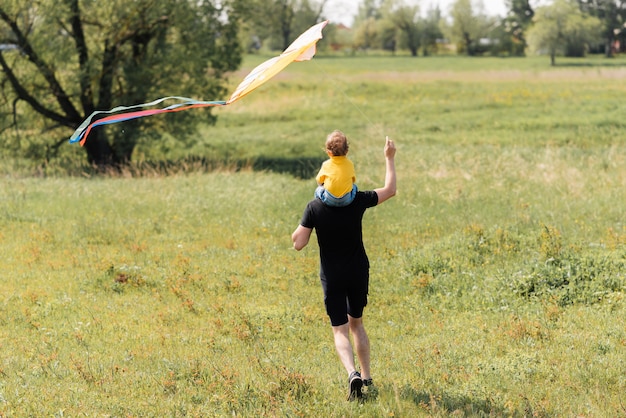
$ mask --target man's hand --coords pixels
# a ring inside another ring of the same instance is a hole
[[[396,149],[393,140],[390,140],[388,136],[386,136],[386,143],[384,149],[384,153],[386,158],[393,158],[395,157]]]

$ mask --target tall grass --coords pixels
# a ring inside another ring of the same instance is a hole
[[[590,416],[621,416],[626,410],[624,294],[626,283],[626,231],[622,209],[626,187],[626,149],[622,140],[625,78],[613,76],[624,69],[615,61],[549,68],[544,60],[463,60],[463,71],[453,58],[359,57],[325,58],[293,66],[255,93],[219,113],[218,126],[204,128],[191,149],[176,148],[173,137],[167,151],[143,143],[137,151],[137,162],[198,156],[225,162],[215,171],[162,176],[157,168],[147,176],[46,178],[6,175],[0,185],[0,416]],[[385,134],[397,141],[398,196],[365,215],[365,242],[372,262],[370,303],[365,317],[372,344],[372,366],[377,389],[362,405],[345,402],[346,378],[335,353],[318,283],[316,242],[300,253],[292,251],[289,237],[314,189],[314,180],[288,174],[270,163],[261,171],[239,162],[260,159],[298,164],[319,158],[326,133],[338,127],[348,133],[360,189],[382,185],[384,173],[382,148]],[[67,158],[81,155],[81,148],[67,146]]]

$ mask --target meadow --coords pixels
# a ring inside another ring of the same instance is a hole
[[[135,153],[135,163],[202,157],[220,164],[164,173],[156,169],[111,176],[27,175],[21,163],[3,162],[0,204],[0,416],[215,417],[228,416],[433,417],[593,417],[626,416],[626,221],[626,146],[624,140],[626,105],[626,58],[561,60],[552,68],[547,58],[385,57],[381,56],[319,57],[310,62],[293,64],[276,78],[235,105],[218,110],[218,125],[203,127],[193,142],[171,137],[157,146],[142,142]],[[385,134],[397,142],[398,195],[365,214],[364,239],[371,263],[370,297],[364,320],[371,340],[374,388],[363,403],[346,403],[347,378],[334,351],[331,330],[323,307],[315,239],[300,253],[291,248],[290,236],[312,194],[325,135],[336,128],[347,132],[361,190],[382,186],[384,179],[383,147]],[[231,80],[234,86],[263,57],[253,56]],[[83,159],[83,149],[67,144],[61,161]]]

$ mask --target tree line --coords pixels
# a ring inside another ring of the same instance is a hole
[[[486,13],[480,1],[455,0],[445,15],[437,4],[423,12],[416,2],[408,0],[362,0],[350,38],[344,37],[342,46],[347,46],[356,50],[382,49],[394,52],[398,49],[409,51],[413,56],[443,53],[454,53],[472,56],[488,55],[507,56],[521,56],[538,53],[550,56],[553,65],[557,55],[577,57],[583,56],[587,53],[603,53],[609,58],[616,52],[622,52],[626,43],[626,0],[554,0],[534,9],[529,0],[504,0],[507,11],[504,17],[491,16]]]
[[[225,94],[225,75],[239,67],[244,54],[262,50],[283,51],[302,31],[325,18],[326,0],[149,0],[96,2],[83,0],[0,0],[0,143],[3,153],[42,161],[53,157],[72,131],[94,110],[107,110],[119,105],[143,103],[176,91],[177,96],[220,98]],[[453,53],[471,55],[522,56],[530,52],[549,55],[553,65],[558,55],[581,56],[589,52],[604,53],[608,58],[626,46],[626,0],[556,0],[534,9],[528,0],[506,0],[507,14],[503,17],[487,16],[479,1],[455,0],[446,16],[437,5],[423,12],[413,0],[362,0],[350,29],[331,22],[325,30],[320,48],[354,53],[368,50],[407,51],[413,56]],[[211,123],[216,120],[210,112],[181,112],[174,117],[152,118],[126,122],[123,130],[96,128],[85,145],[87,161],[97,167],[114,167],[129,163],[139,139],[150,140],[169,132],[182,141],[193,141],[192,132],[197,122]]]

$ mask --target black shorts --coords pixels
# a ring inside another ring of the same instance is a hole
[[[348,323],[348,315],[354,318],[361,318],[367,302],[369,279],[369,271],[362,272],[358,274],[344,275],[339,279],[328,279],[322,275],[321,282],[324,294],[324,301],[327,313],[330,319],[332,326],[339,326]]]

